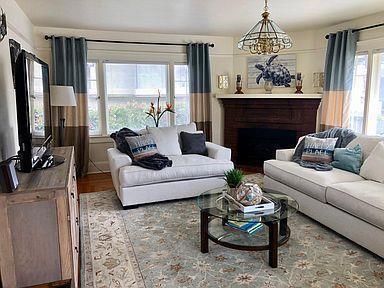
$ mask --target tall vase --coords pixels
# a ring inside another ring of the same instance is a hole
[[[271,80],[266,80],[264,84],[264,87],[266,94],[272,94],[273,84]]]

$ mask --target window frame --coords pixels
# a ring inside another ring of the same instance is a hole
[[[96,64],[96,80],[90,80],[92,81],[96,81],[97,87],[97,91],[98,97],[97,95],[98,104],[99,124],[99,131],[95,133],[89,133],[90,137],[95,137],[103,135],[103,123],[102,118],[103,120],[102,113],[102,96],[101,94],[102,90],[100,90],[100,82],[99,67],[100,65],[98,60],[87,59],[87,66],[88,64],[88,63],[92,63]],[[87,95],[88,99],[89,102],[89,95]],[[89,81],[87,77],[87,82]]]
[[[146,61],[138,60],[107,59],[97,59],[91,58],[87,60],[87,63],[97,63],[97,84],[99,96],[99,108],[100,126],[100,130],[98,134],[93,134],[89,136],[92,138],[103,138],[109,136],[107,118],[108,101],[107,97],[106,70],[106,64],[110,63],[123,64],[142,64],[167,65],[167,73],[166,90],[167,88],[166,102],[171,104],[174,108],[175,104],[175,65],[187,65],[186,61],[160,60],[150,60]],[[176,115],[170,112],[168,123],[170,125],[175,125],[176,119]]]
[[[371,95],[376,92],[374,91],[376,83],[373,82],[376,81],[374,76],[375,72],[374,69],[375,65],[373,57],[374,53],[384,53],[384,38],[380,38],[378,39],[362,41],[357,43],[357,50],[355,56],[364,54],[368,56],[367,69],[367,73],[365,97],[362,133],[367,135],[370,131],[368,130],[369,122],[370,109]],[[369,135],[378,135],[370,133]]]

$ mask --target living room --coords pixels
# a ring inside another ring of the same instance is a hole
[[[0,150],[2,191],[12,193],[0,193],[0,280],[4,287],[123,287],[384,287],[384,178],[382,170],[384,158],[384,7],[380,0],[355,1],[228,1],[95,1],[0,0]],[[41,110],[34,110],[37,93],[25,92],[41,85]],[[269,198],[273,213],[261,212],[258,204]],[[240,230],[239,223],[251,225],[252,232]],[[249,213],[239,211],[243,209],[259,209]]]

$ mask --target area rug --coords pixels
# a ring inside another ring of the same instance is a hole
[[[210,242],[208,255],[200,253],[199,210],[194,199],[145,205],[133,210],[123,210],[114,191],[81,194],[81,240],[82,244],[81,255],[81,287],[300,287],[332,287],[336,288],[359,287],[384,287],[384,261],[350,241],[303,215],[299,213],[289,218],[288,223],[292,231],[291,238],[287,244],[279,248],[279,267],[274,269],[268,266],[268,252],[246,252],[229,249]],[[254,182],[260,182],[261,177],[260,173],[246,176]]]

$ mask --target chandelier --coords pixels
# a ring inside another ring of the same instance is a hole
[[[262,19],[254,26],[239,40],[238,44],[238,48],[242,50],[251,52],[253,54],[265,54],[278,53],[282,49],[287,49],[291,48],[293,43],[291,38],[272,20],[269,19],[269,11],[267,3],[267,0],[265,0],[264,12],[262,14]]]

